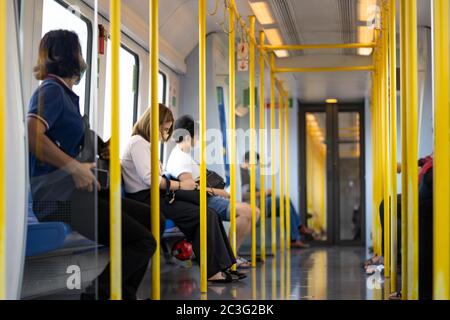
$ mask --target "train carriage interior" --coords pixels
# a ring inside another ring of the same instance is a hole
[[[166,300],[450,300],[450,48],[450,2],[446,0],[4,0],[0,2],[0,299],[15,300],[145,299]]]

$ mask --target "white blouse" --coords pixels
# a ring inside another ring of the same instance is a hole
[[[124,189],[126,193],[137,193],[137,192],[150,189],[151,183],[151,168],[150,164],[151,162],[150,143],[139,135],[134,135],[129,141],[121,160],[122,172],[124,183]],[[161,162],[160,165],[160,183],[162,178],[161,175]]]

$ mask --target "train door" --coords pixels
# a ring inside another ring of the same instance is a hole
[[[302,218],[304,223],[315,230],[316,234],[315,239],[322,243],[337,245],[363,245],[365,237],[364,204],[364,149],[363,128],[364,104],[346,105],[329,104],[325,105],[300,105],[300,149],[301,195]]]

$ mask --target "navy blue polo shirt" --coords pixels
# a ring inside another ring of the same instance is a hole
[[[38,89],[34,92],[29,105],[28,117],[33,117],[38,119],[43,122],[46,127],[45,133],[49,139],[57,145],[61,150],[74,159],[80,151],[83,141],[85,129],[84,124],[79,107],[79,97],[60,80],[57,77],[49,76],[43,82]],[[30,152],[29,156],[31,189],[34,202],[39,201],[63,201],[67,200],[75,189],[75,185],[71,176],[63,170],[38,160],[34,154]],[[39,147],[37,149],[39,153]]]

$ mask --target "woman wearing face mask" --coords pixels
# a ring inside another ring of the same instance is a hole
[[[151,184],[151,157],[150,148],[151,110],[149,107],[134,126],[132,137],[129,142],[122,157],[122,168],[126,197],[149,204],[151,200],[150,194]],[[172,220],[193,244],[193,249],[196,257],[200,257],[200,209],[198,205],[180,200],[175,197],[173,203],[167,202],[166,193],[169,189],[173,191],[182,190],[193,190],[197,187],[194,181],[176,181],[163,178],[160,171],[160,183],[155,187],[161,190],[160,210],[164,217]],[[229,269],[236,261],[220,218],[213,210],[207,210],[207,270],[209,282],[226,283],[245,278],[243,274]],[[159,108],[160,142],[167,142],[171,136],[173,131],[174,118],[169,108],[160,103]]]
[[[55,30],[47,33],[40,42],[38,63],[34,69],[35,78],[43,82],[31,97],[28,114],[28,126],[30,169],[30,182],[34,212],[40,221],[57,221],[64,222],[86,237],[107,246],[109,242],[109,192],[101,189],[93,172],[94,163],[82,163],[79,157],[83,148],[84,137],[87,132],[79,108],[79,98],[72,90],[73,86],[78,84],[87,66],[82,56],[78,37],[76,33],[64,30]],[[150,259],[155,251],[156,243],[150,231],[151,225],[148,206],[132,200],[122,199],[122,269],[123,299],[136,299],[136,292],[145,273]],[[81,299],[108,299],[110,294],[109,264],[97,279],[98,283],[98,297],[93,284],[82,294]],[[105,154],[104,149],[99,154]]]

